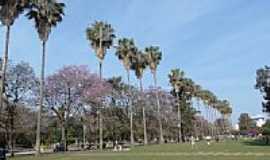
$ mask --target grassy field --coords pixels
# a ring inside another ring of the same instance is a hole
[[[126,152],[111,152],[107,151],[101,152],[76,152],[61,154],[42,155],[40,158],[30,157],[32,156],[22,157],[16,157],[11,160],[180,160],[242,160],[270,160],[270,146],[266,146],[259,143],[247,142],[242,141],[240,142],[234,142],[214,143],[208,147],[204,142],[196,144],[196,148],[192,149],[190,144],[180,144],[182,145],[174,144],[154,145],[143,147],[138,147],[134,148],[130,151]]]

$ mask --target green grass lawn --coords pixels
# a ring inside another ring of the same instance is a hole
[[[174,144],[154,145],[142,147],[138,147],[134,148],[130,151],[126,152],[110,152],[106,151],[102,152],[76,152],[61,154],[57,154],[43,155],[39,158],[32,157],[30,156],[13,158],[12,160],[270,160],[270,146],[261,145],[256,143],[246,142],[242,141],[240,142],[234,142],[214,143],[209,146],[204,142],[197,144],[195,149],[192,149],[190,144]]]

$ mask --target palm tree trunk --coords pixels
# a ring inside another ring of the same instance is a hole
[[[14,116],[15,112],[15,108],[12,108],[11,119],[11,134],[10,132],[11,138],[11,157],[14,157],[14,147],[15,137],[14,139],[15,134],[14,133],[15,127],[14,124],[15,126],[14,121],[15,116],[14,118],[15,114]]]
[[[162,144],[164,143],[163,130],[162,124],[162,120],[160,110],[160,104],[158,92],[157,81],[156,70],[154,73],[153,71],[153,76],[155,88],[156,99],[157,107],[158,116],[159,130],[160,135],[159,138],[159,143]]]
[[[45,69],[45,63],[46,47],[46,41],[43,41],[42,44],[43,49],[42,56],[41,72],[40,83],[40,93],[39,106],[38,111],[37,122],[36,139],[36,155],[38,156],[40,153],[40,135],[41,119],[41,115],[43,103],[44,89],[44,85]]]
[[[146,120],[145,110],[145,106],[146,105],[142,104],[142,110],[143,118],[143,122],[144,136],[144,145],[147,145],[148,143],[147,135]],[[142,78],[139,79],[140,83],[141,97],[141,103],[143,99],[142,95],[143,93],[143,89]]]
[[[15,110],[14,106],[9,106],[9,104],[6,105],[9,107],[8,112],[8,116],[9,130],[8,134],[9,138],[8,139],[8,143],[11,155],[11,157],[14,157],[14,120],[15,116],[14,118],[15,114],[14,116],[15,113],[14,108]]]
[[[100,106],[99,113],[99,149],[102,150],[103,148],[103,126],[102,111],[102,106]],[[102,79],[102,63],[100,60],[99,65],[99,77],[101,81]]]
[[[198,123],[199,127],[199,130],[200,134],[198,134],[202,137],[204,137],[203,126],[202,112],[200,105],[200,101],[198,97],[197,100],[198,111],[200,111],[200,117],[202,118],[199,118],[199,125]]]
[[[132,147],[134,144],[134,139],[133,124],[133,109],[131,100],[132,100],[130,97],[132,93],[131,94],[130,81],[130,73],[128,69],[127,71],[128,87],[129,96],[128,99],[129,97],[128,103],[130,110],[130,143]]]
[[[8,61],[9,46],[10,38],[10,31],[11,27],[8,25],[6,29],[7,29],[6,32],[5,49],[3,57],[2,70],[1,75],[2,73],[0,80],[0,95],[1,93],[0,98],[0,114],[3,107],[3,97],[4,89],[5,79],[7,67]]]
[[[181,114],[180,101],[178,93],[177,94],[177,113],[178,127],[178,143],[182,143],[182,119]]]
[[[208,135],[211,136],[211,115],[209,106],[207,106],[207,118],[208,116],[207,120],[208,119],[209,126],[208,133],[209,131]]]
[[[212,132],[214,138],[216,136],[215,131],[215,115],[213,106],[211,110],[212,124],[213,124],[212,127],[212,131],[213,133]]]
[[[217,109],[215,109],[214,113],[215,111],[214,115],[215,113],[215,135],[218,136],[219,135],[218,124],[218,120],[217,122],[218,118]]]
[[[222,115],[222,134],[226,133],[225,132],[225,117],[223,113]]]

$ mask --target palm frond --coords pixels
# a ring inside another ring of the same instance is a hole
[[[60,3],[55,0],[45,0],[43,1],[31,0],[30,7],[29,6],[30,9],[26,15],[28,18],[29,19],[33,19],[35,23],[35,26],[38,32],[39,36],[42,41],[47,41],[52,28],[52,27],[56,27],[58,23],[62,21],[64,14],[64,9],[65,5],[64,3]]]

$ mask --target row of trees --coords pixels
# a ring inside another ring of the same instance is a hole
[[[113,121],[114,123],[104,127],[104,120],[109,119],[114,119],[121,120],[120,125],[126,126],[127,122],[125,118],[129,118],[129,127],[129,140],[132,145],[140,139],[140,124],[142,124],[143,136],[143,140],[144,144],[148,144],[148,139],[154,140],[154,137],[158,137],[160,143],[164,143],[164,129],[173,125],[167,122],[177,122],[178,134],[178,138],[179,142],[183,141],[185,136],[192,134],[200,128],[204,125],[209,126],[210,121],[212,123],[211,134],[218,131],[213,119],[221,114],[225,119],[232,111],[227,101],[220,101],[212,92],[202,89],[190,79],[185,77],[182,71],[176,69],[171,72],[169,76],[172,87],[171,94],[158,88],[157,79],[157,69],[162,57],[159,47],[155,46],[149,46],[142,50],[137,47],[133,39],[129,38],[120,38],[115,45],[116,36],[111,25],[103,22],[96,22],[87,28],[86,33],[88,39],[99,61],[99,75],[97,76],[89,71],[86,66],[67,66],[61,69],[52,75],[45,77],[45,70],[46,44],[48,40],[52,28],[62,21],[64,13],[64,4],[60,3],[55,0],[0,0],[0,18],[3,25],[7,27],[6,42],[2,66],[2,75],[0,85],[0,93],[5,93],[0,98],[1,108],[10,108],[10,106],[3,107],[3,100],[7,98],[8,93],[4,86],[11,81],[6,77],[8,65],[8,50],[10,33],[10,29],[16,19],[20,14],[25,13],[27,17],[35,22],[35,26],[42,44],[41,79],[27,88],[32,90],[25,95],[32,98],[32,102],[39,105],[37,120],[36,144],[37,154],[40,152],[40,143],[41,117],[44,107],[48,109],[47,116],[55,117],[61,129],[61,140],[66,146],[67,138],[67,128],[71,125],[71,121],[80,118],[83,122],[83,138],[85,143],[87,126],[92,128],[92,135],[97,135],[96,130],[90,126],[98,126],[99,144],[101,150],[103,145],[104,134],[107,134],[106,138],[118,136],[122,139],[127,139],[123,132],[116,133],[115,128],[119,125],[119,121]],[[115,53],[123,65],[127,73],[128,83],[123,82],[118,78],[109,79],[104,79],[102,73],[102,65],[109,48],[115,48]],[[143,75],[148,66],[153,76],[153,88],[149,90],[143,90]],[[206,120],[197,118],[198,112],[192,104],[196,99],[199,103],[203,102],[206,107],[207,113]],[[130,71],[134,71],[140,85],[139,90],[130,84]],[[150,125],[157,123],[158,125],[157,136],[153,132],[148,133]],[[174,133],[175,126],[167,130],[167,135]],[[195,123],[201,127],[193,128]],[[103,133],[105,128],[111,132]],[[173,116],[176,110],[177,119]]]
[[[228,116],[232,114],[232,109],[230,106],[229,102],[226,100],[218,100],[218,99],[211,91],[203,89],[200,85],[195,84],[192,80],[193,79],[187,78],[185,77],[184,72],[178,69],[173,69],[169,75],[170,82],[173,88],[172,93],[177,99],[177,105],[178,128],[179,141],[181,142],[183,138],[182,133],[182,125],[185,125],[182,120],[182,112],[186,112],[189,108],[190,110],[190,106],[194,101],[194,100],[203,102],[205,107],[208,111],[207,119],[213,122],[214,126],[218,123],[213,121],[218,117],[218,113],[222,115],[223,126],[224,124],[225,126],[225,120],[229,118]],[[217,133],[215,134],[219,134],[221,133]],[[214,132],[214,130],[211,131]],[[201,110],[196,110],[199,111]]]
[[[139,50],[135,43],[133,39],[125,38],[120,38],[116,47],[116,55],[122,63],[127,73],[127,77],[128,81],[127,84],[130,85],[130,70],[134,70],[136,76],[140,83],[140,92],[143,93],[143,82],[142,80],[144,71],[149,65],[154,81],[154,85],[156,89],[156,94],[157,110],[159,114],[160,108],[157,86],[157,80],[156,71],[162,57],[161,52],[157,46],[152,46],[148,47],[143,51]],[[96,22],[91,26],[86,29],[87,38],[90,42],[92,47],[94,50],[99,61],[100,79],[102,79],[102,64],[104,60],[106,54],[106,50],[113,47],[115,37],[114,30],[111,25],[103,22]],[[132,102],[128,101],[130,112],[130,139],[132,146],[134,142],[133,125],[133,111]],[[144,144],[148,143],[147,135],[146,122],[146,118],[144,105],[142,105],[142,109],[144,132]],[[100,145],[102,150],[103,139],[102,134],[103,136],[102,129],[102,113],[100,110],[99,114],[100,138]],[[160,143],[163,143],[163,139],[162,124],[159,117],[160,139]],[[129,90],[127,94],[131,94]]]
[[[142,81],[144,70],[149,67],[151,72],[153,76],[154,83],[154,87],[156,94],[156,107],[158,115],[159,133],[159,140],[162,144],[164,140],[163,135],[163,130],[160,112],[160,107],[157,84],[157,77],[156,75],[158,66],[162,57],[162,54],[158,46],[151,46],[146,48],[142,51],[136,46],[133,39],[125,38],[121,38],[115,47],[116,49],[116,55],[122,63],[127,73],[128,85],[130,84],[130,70],[134,71],[136,76],[140,83],[140,92],[143,93],[143,81]],[[230,107],[229,102],[225,100],[223,101],[218,100],[215,95],[211,92],[207,90],[202,90],[200,86],[195,84],[192,80],[184,77],[184,73],[178,69],[174,69],[169,76],[173,89],[172,93],[178,100],[177,105],[178,103],[179,140],[181,141],[182,138],[181,129],[182,122],[181,117],[181,109],[186,107],[190,108],[190,104],[194,97],[202,100],[203,102],[217,114],[217,112],[221,113],[224,117],[231,114],[232,110]],[[115,38],[114,30],[111,25],[103,22],[97,22],[90,26],[87,30],[87,38],[90,42],[99,60],[100,72],[100,78],[102,78],[102,64],[106,54],[106,50],[113,47],[113,42]],[[144,105],[142,105],[142,114],[144,133],[144,144],[148,144],[147,127],[145,109]],[[132,145],[134,141],[133,128],[133,111],[132,104],[128,103],[130,110],[130,139]],[[102,143],[102,118],[101,112],[99,112],[100,116],[99,124],[100,128],[100,146]],[[142,101],[142,97],[138,100]]]
[[[148,137],[151,142],[155,142],[159,135],[159,117],[164,131],[163,135],[167,141],[179,138],[178,132],[179,114],[178,110],[180,105],[182,120],[181,130],[183,134],[180,140],[185,140],[185,137],[192,135],[198,137],[202,137],[208,135],[223,134],[224,123],[216,124],[209,119],[208,120],[199,115],[199,109],[192,106],[191,101],[178,100],[172,93],[163,90],[159,88],[157,93],[154,87],[146,88],[143,93],[138,88],[128,85],[122,81],[120,77],[116,77],[100,81],[99,76],[90,72],[87,66],[65,66],[53,74],[46,77],[45,82],[45,97],[41,127],[42,143],[47,145],[59,142],[66,144],[74,143],[75,138],[83,143],[90,142],[95,143],[99,138],[98,133],[99,129],[98,112],[103,104],[102,110],[104,126],[103,136],[106,141],[126,141],[130,139],[130,128],[129,121],[131,113],[128,100],[132,101],[133,112],[134,139],[138,142],[144,139],[144,132],[142,122],[143,117],[142,112],[142,105],[145,109]],[[15,143],[22,145],[31,146],[34,141],[30,139],[35,135],[34,130],[36,123],[34,123],[33,115],[37,114],[36,110],[31,107],[35,105],[38,100],[38,94],[39,83],[33,72],[33,69],[26,63],[23,62],[18,64],[9,66],[8,75],[8,85],[5,87],[10,98],[8,102],[13,102],[4,107],[5,121],[1,121],[5,130],[5,136],[9,143],[11,150]],[[156,102],[156,93],[158,94],[160,106],[160,112],[157,111]],[[16,103],[12,101],[13,97],[21,97]],[[127,95],[128,91],[130,91],[131,95]],[[19,96],[12,96],[14,94]]]

